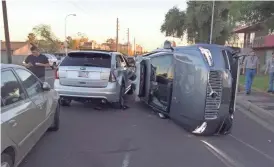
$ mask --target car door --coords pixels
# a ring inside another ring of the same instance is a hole
[[[47,128],[43,126],[45,122],[47,115],[47,106],[48,100],[52,100],[53,99],[48,99],[43,95],[47,92],[44,92],[42,88],[42,84],[38,78],[33,74],[29,71],[25,69],[23,69],[17,68],[19,69],[15,69],[15,71],[20,79],[23,87],[25,90],[28,96],[35,105],[37,109],[34,115],[37,122],[36,129],[33,133],[33,136],[35,140],[38,140],[45,131],[46,129]]]
[[[126,91],[129,86],[128,77],[127,71],[128,73],[126,63],[122,56],[123,55],[117,54],[116,57],[116,68],[119,78],[120,76],[122,80],[123,77],[125,83]]]
[[[162,109],[167,112],[169,106],[172,89],[173,75],[173,55],[169,53],[164,53],[154,57],[151,59],[151,63],[155,70],[155,74],[156,82],[157,86],[153,93],[156,98],[157,98],[158,102],[157,101],[158,104],[161,108]]]
[[[126,77],[125,79],[127,83],[127,90],[129,90],[132,83],[132,80],[129,79],[134,75],[135,69],[136,68],[132,66],[132,68],[130,65],[127,60],[124,56],[121,56],[124,62],[125,77]]]
[[[28,97],[21,84],[19,80],[12,69],[1,70],[1,95],[2,99],[1,114],[1,128],[5,130],[9,138],[14,141],[18,147],[18,151],[17,156],[20,160],[20,157],[24,156],[35,143],[31,135],[39,123],[39,120],[35,118],[37,118],[37,107]]]

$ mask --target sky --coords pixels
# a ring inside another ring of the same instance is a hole
[[[31,33],[33,27],[40,24],[49,24],[56,36],[61,40],[63,40],[65,36],[65,17],[69,14],[76,14],[76,16],[71,16],[67,18],[67,36],[73,36],[80,32],[86,34],[90,40],[94,40],[100,43],[111,37],[116,38],[116,19],[119,18],[120,27],[119,36],[119,42],[126,42],[127,38],[126,34],[129,27],[130,41],[132,44],[135,37],[136,44],[140,44],[147,50],[153,50],[162,45],[166,39],[172,40],[172,38],[167,38],[160,32],[160,28],[164,20],[166,12],[174,6],[178,6],[181,9],[186,9],[186,1],[180,0],[77,0],[54,0],[7,0],[7,5],[9,24],[10,37],[11,41],[26,41],[28,33]],[[4,40],[3,15],[1,10],[0,23],[1,33],[0,40]]]

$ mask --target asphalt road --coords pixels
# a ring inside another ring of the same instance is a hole
[[[193,136],[177,125],[170,120],[162,120],[157,116],[146,106],[129,98],[128,102],[129,108],[125,110],[116,110],[106,107],[102,110],[95,110],[93,105],[84,105],[80,103],[73,103],[71,107],[63,107],[61,110],[61,126],[59,132],[49,132],[44,135],[19,167],[126,167],[230,167],[274,167],[274,134],[257,123],[238,110],[235,115],[235,121],[233,130],[231,134],[226,136],[202,137]],[[48,78],[51,85],[54,79]]]

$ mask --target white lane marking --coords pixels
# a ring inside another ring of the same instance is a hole
[[[128,167],[130,162],[130,154],[128,153],[126,153],[123,160],[122,165],[122,167]]]
[[[202,140],[200,141],[203,142],[206,146],[207,149],[221,161],[228,167],[244,167],[243,165],[235,161],[230,157],[222,151],[206,141]]]
[[[249,144],[234,136],[230,134],[229,136],[230,136],[239,142],[243,144],[253,150],[264,156],[268,159],[274,162],[274,158],[260,150]]]

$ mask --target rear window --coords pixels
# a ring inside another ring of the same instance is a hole
[[[111,66],[111,56],[107,54],[101,53],[91,53],[77,52],[75,53],[69,53],[67,57],[66,56],[60,65],[61,66],[90,66],[97,67],[110,68]]]

